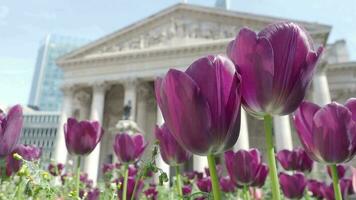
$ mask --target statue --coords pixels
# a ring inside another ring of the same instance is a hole
[[[123,119],[126,120],[130,119],[131,117],[131,108],[132,110],[131,104],[131,100],[129,100],[127,105],[124,105],[123,112]]]

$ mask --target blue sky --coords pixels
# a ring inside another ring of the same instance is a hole
[[[6,105],[18,103],[27,104],[39,42],[49,33],[54,33],[94,39],[103,36],[131,23],[141,19],[171,5],[182,1],[179,0],[73,0],[0,0],[0,74],[1,78],[0,91],[0,105]],[[341,1],[333,0],[300,0],[296,1],[276,0],[230,0],[232,10],[261,14],[328,24],[334,26],[329,41],[345,38],[353,60],[356,60],[356,0],[346,0]],[[210,6],[214,6],[215,0],[188,0],[188,3]]]

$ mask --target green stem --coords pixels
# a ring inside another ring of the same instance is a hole
[[[306,200],[310,200],[310,196],[309,195],[308,190],[306,187],[305,192],[304,199]]]
[[[214,200],[220,200],[221,198],[221,194],[219,185],[219,181],[217,176],[216,167],[215,159],[214,155],[210,154],[208,154],[207,159],[208,159],[208,163],[209,167],[211,180],[212,184]]]
[[[179,195],[179,199],[183,199],[183,194],[181,185],[181,181],[180,172],[179,165],[177,165],[175,166],[176,174],[176,183],[177,191]]]
[[[125,164],[124,180],[123,191],[122,196],[122,200],[126,200],[127,192],[128,176],[128,166],[129,165]]]
[[[332,175],[333,183],[334,190],[335,200],[342,200],[342,198],[339,182],[339,178],[338,176],[336,164],[333,164],[329,166],[331,170]]]
[[[135,194],[137,187],[139,180],[140,182],[141,176],[142,175],[139,175],[136,180],[135,183],[131,198],[131,200],[134,200]]]
[[[79,195],[80,191],[80,166],[81,158],[79,155],[77,158],[77,167],[76,171],[77,169],[76,178],[76,195],[79,200],[80,198],[80,193]]]
[[[266,137],[267,152],[269,168],[270,172],[269,174],[270,176],[272,187],[272,191],[273,199],[275,200],[279,200],[281,199],[280,194],[280,190],[278,178],[277,174],[277,170],[275,157],[273,141],[272,128],[272,116],[268,115],[264,115],[264,125]]]
[[[250,200],[250,194],[249,196],[248,186],[246,185],[243,186],[244,199],[246,200]]]

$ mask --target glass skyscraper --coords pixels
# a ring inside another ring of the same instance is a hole
[[[60,68],[56,64],[56,59],[65,54],[81,46],[90,41],[88,40],[65,36],[55,35],[51,34],[46,36],[39,49],[34,73],[32,83],[30,95],[29,100],[29,105],[45,111],[57,111],[61,109],[62,95],[60,88],[61,83],[63,74]]]

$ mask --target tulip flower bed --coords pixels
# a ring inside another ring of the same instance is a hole
[[[7,114],[0,114],[0,170],[1,174],[0,199],[71,199],[104,200],[119,199],[124,200],[145,199],[149,200],[162,199],[190,199],[197,200],[212,199],[216,200],[227,199],[274,199],[314,199],[339,200],[346,199],[356,192],[356,169],[346,164],[356,156],[356,99],[351,98],[344,105],[334,102],[321,107],[311,102],[303,101],[323,48],[314,49],[312,41],[307,32],[294,23],[283,22],[270,25],[257,34],[249,29],[243,28],[227,46],[227,57],[220,55],[208,55],[193,62],[184,72],[171,68],[164,77],[157,78],[155,82],[156,101],[166,122],[161,126],[156,126],[154,132],[156,139],[150,150],[143,134],[118,133],[112,146],[119,163],[107,163],[102,166],[102,177],[96,185],[80,169],[80,160],[91,153],[102,138],[104,132],[99,122],[69,118],[64,127],[64,133],[67,150],[76,159],[75,164],[51,163],[45,171],[39,167],[40,149],[34,146],[17,145],[22,123],[22,111],[20,106],[13,107]],[[241,109],[264,122],[267,157],[263,159],[259,149],[232,150],[239,136]],[[283,150],[275,153],[272,129],[273,116],[293,114],[293,122],[302,146],[293,150]],[[208,166],[204,172],[183,171],[182,166],[193,155],[207,156]],[[154,164],[158,154],[175,170],[174,176],[169,177]],[[316,177],[312,169],[316,162],[324,169],[317,169],[330,177]],[[145,151],[150,151],[151,157],[143,159],[142,156]],[[217,165],[216,158],[221,158],[221,163]],[[277,164],[281,167],[278,173]]]

